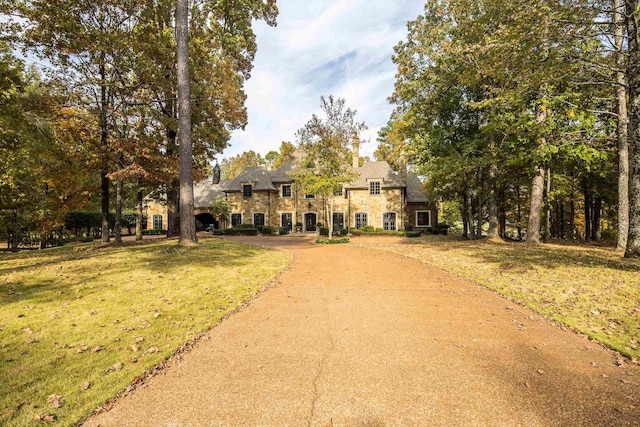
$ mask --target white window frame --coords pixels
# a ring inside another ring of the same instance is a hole
[[[282,198],[292,198],[293,192],[293,186],[290,184],[282,184],[281,187],[280,194]],[[289,195],[287,196],[284,195],[284,187],[289,187]]]
[[[432,225],[431,212],[430,210],[418,210],[417,209],[415,219],[416,217],[416,227],[431,227]],[[420,212],[421,213],[427,213],[428,223],[428,225],[420,225],[418,220]]]
[[[305,193],[304,198],[309,200],[316,199],[316,195],[314,194],[306,194]]]
[[[164,219],[163,215],[159,214],[154,214],[152,217],[152,221],[153,229],[163,229],[164,223]],[[159,221],[159,227],[156,227],[156,226]]]

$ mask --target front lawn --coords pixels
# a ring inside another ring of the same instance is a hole
[[[217,239],[203,239],[198,247],[180,248],[174,240],[129,247],[103,247],[92,244],[16,254],[0,254],[0,426],[27,425],[56,420],[56,425],[73,425],[138,379],[148,370],[167,359],[185,344],[197,337],[262,289],[288,264],[290,257],[287,253],[242,245]]]
[[[613,249],[583,246],[574,246],[553,244],[533,245],[512,242],[466,241],[444,236],[425,236],[418,239],[397,239],[380,241],[373,239],[352,239],[352,244],[393,251],[419,260],[480,284],[524,305],[545,316],[585,334],[630,357],[640,360],[640,260],[625,259]]]

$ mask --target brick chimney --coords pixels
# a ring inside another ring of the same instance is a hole
[[[358,168],[359,166],[359,140],[357,132],[354,132],[353,136],[352,147],[352,160],[353,158],[352,164],[353,168]]]

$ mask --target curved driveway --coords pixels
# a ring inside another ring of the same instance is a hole
[[[293,263],[275,285],[260,295],[250,306],[221,323],[189,353],[119,402],[110,410],[91,419],[84,424],[94,426],[463,426],[640,425],[640,368],[616,359],[612,353],[578,335],[554,327],[541,317],[478,286],[399,255],[345,245],[323,246],[311,244],[309,238],[271,238],[251,238],[246,241],[275,246],[294,252]]]

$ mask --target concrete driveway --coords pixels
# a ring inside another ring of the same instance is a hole
[[[293,263],[274,285],[243,310],[218,325],[189,354],[120,401],[112,409],[85,422],[87,426],[517,426],[605,426],[640,425],[640,367],[617,361],[614,354],[578,335],[561,330],[539,316],[480,287],[399,255],[345,245],[323,246],[312,244],[311,238],[234,238],[234,240],[275,246],[294,253]]]

